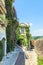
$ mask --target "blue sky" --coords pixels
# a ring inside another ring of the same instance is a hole
[[[15,3],[13,4],[16,10],[18,19],[19,19],[19,22],[30,23],[33,25],[30,27],[31,34],[35,36],[43,35],[43,0],[15,0]]]

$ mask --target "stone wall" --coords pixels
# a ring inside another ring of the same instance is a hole
[[[40,40],[36,40],[35,44],[35,48],[37,53],[39,57],[43,59],[43,39],[38,39]]]
[[[25,60],[24,53],[20,48],[18,49],[18,48],[13,51],[9,53],[5,56],[3,57],[2,61],[2,65],[25,65]]]

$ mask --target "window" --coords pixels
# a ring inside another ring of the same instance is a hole
[[[23,34],[25,33],[25,29],[23,28],[21,28],[20,33]]]

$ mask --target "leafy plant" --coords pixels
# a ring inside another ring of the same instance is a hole
[[[23,26],[23,27],[19,25],[16,32],[16,40],[21,39],[22,41],[22,45],[24,45],[24,46],[28,44],[29,46],[29,42],[31,37],[30,31],[30,27],[28,26]],[[25,35],[21,35],[20,30],[21,28],[25,28],[26,33],[26,37],[25,39]]]
[[[8,22],[8,21],[5,17],[5,16],[0,14],[0,18],[7,26]]]
[[[38,65],[43,65],[43,58],[42,60],[39,56],[38,58]]]
[[[0,62],[2,59],[4,54],[3,45],[2,41],[0,41]]]
[[[15,32],[17,28],[18,24],[17,18],[16,21],[13,16],[13,9],[12,4],[12,0],[5,0],[5,4],[6,10],[7,12],[6,17],[8,20],[9,21],[6,29],[7,39],[7,43],[8,47],[7,45],[8,49],[7,47],[8,51],[8,52],[14,49],[15,37],[16,36],[15,33],[17,32]]]

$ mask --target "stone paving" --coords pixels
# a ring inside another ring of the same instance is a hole
[[[25,61],[24,52],[20,52],[16,62],[15,65],[25,65]]]
[[[37,55],[34,49],[33,50],[26,51],[25,49],[24,52],[25,52],[25,60],[23,60],[23,56],[21,54],[19,55],[19,60],[17,60],[18,63],[16,63],[16,65],[18,64],[18,65],[21,65],[21,64],[23,65],[37,65]],[[5,63],[5,64],[2,64],[2,65],[8,65],[8,64]],[[15,56],[11,57],[15,59]],[[24,62],[24,64],[22,64],[22,62],[21,61],[23,61]],[[12,65],[12,64],[9,64],[9,65]],[[0,65],[1,65],[1,62]],[[13,52],[14,53],[14,52]],[[12,55],[12,54],[11,54]],[[17,55],[18,55],[18,54]],[[9,55],[8,55],[9,56]],[[22,57],[22,58],[21,57]],[[13,61],[13,60],[12,60]],[[19,62],[20,61],[20,62]],[[25,62],[24,61],[25,61]]]
[[[37,65],[37,55],[35,51],[36,50],[31,50],[33,51],[25,51],[27,58],[26,60],[25,58],[25,65]]]
[[[25,65],[25,60],[24,53],[22,49],[22,48],[19,47],[18,49],[18,47],[13,50],[15,51],[12,51],[5,56],[3,58],[1,62],[3,63],[0,65]]]

